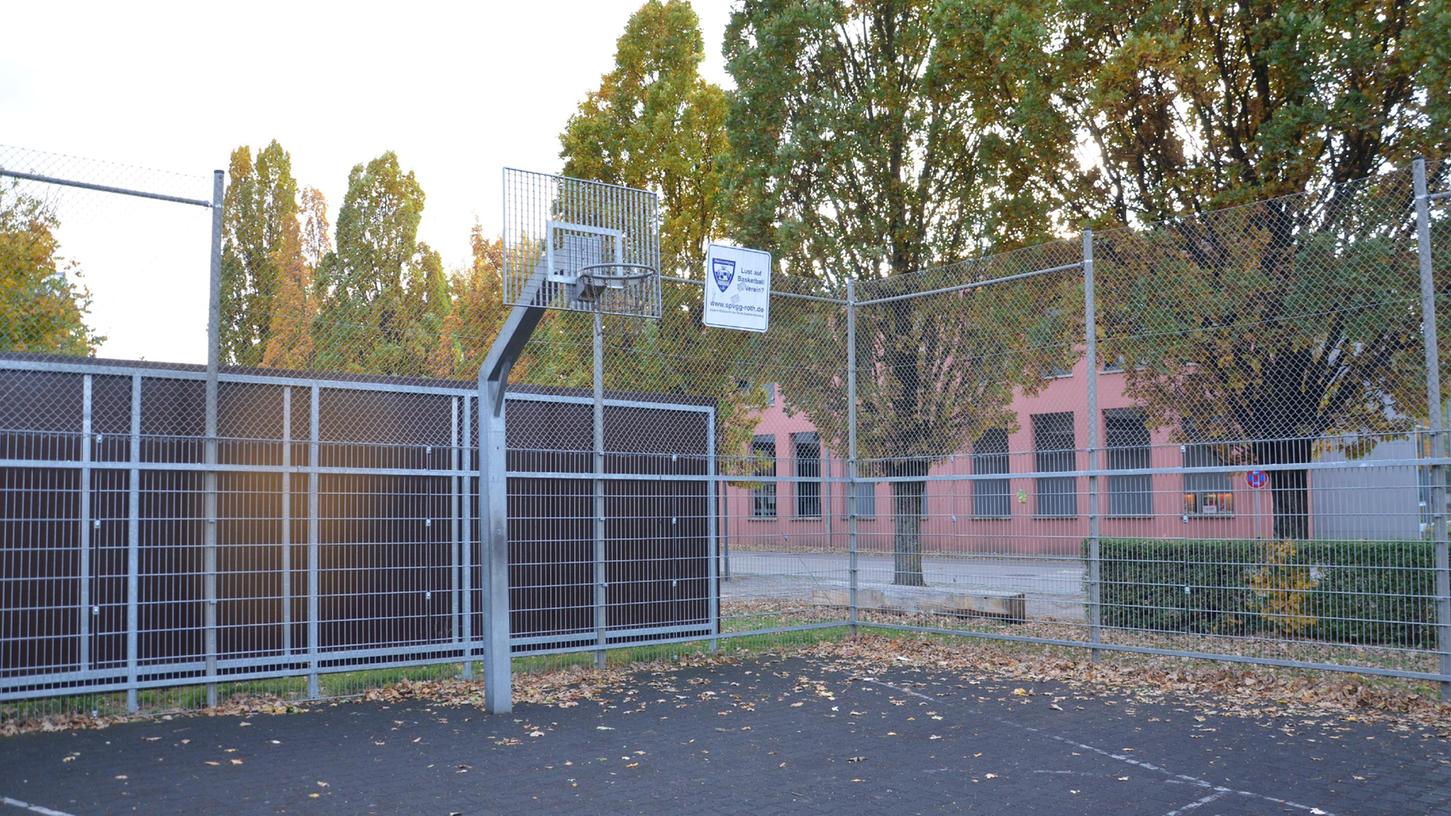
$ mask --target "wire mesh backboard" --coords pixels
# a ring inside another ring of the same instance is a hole
[[[504,301],[509,304],[532,304],[550,308],[658,318],[662,312],[659,274],[639,275],[640,269],[659,271],[660,222],[657,196],[650,191],[554,175],[505,168],[503,172],[504,242]],[[578,298],[575,284],[582,272],[618,276],[622,279],[603,290],[597,301]]]

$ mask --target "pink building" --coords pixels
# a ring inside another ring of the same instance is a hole
[[[932,466],[926,488],[920,533],[925,553],[1058,554],[1076,556],[1089,530],[1088,478],[1043,474],[1087,469],[1088,424],[1085,365],[1081,360],[1070,374],[1054,377],[1038,394],[1016,398],[1017,427],[991,430],[969,447]],[[789,413],[775,391],[757,426],[753,448],[758,457],[774,459],[778,483],[727,489],[728,544],[733,550],[846,549],[849,484],[822,479],[823,474],[846,478],[845,451],[824,450],[807,416]],[[1137,474],[1100,478],[1101,536],[1210,539],[1267,537],[1273,533],[1269,489],[1251,489],[1243,473]],[[1171,428],[1147,428],[1141,411],[1125,396],[1122,372],[1109,368],[1098,377],[1100,466],[1112,469],[1203,467],[1221,465],[1212,446],[1171,442]],[[859,485],[859,547],[864,553],[892,551],[893,493],[891,483],[868,482]],[[960,478],[971,475],[996,477],[985,481]]]

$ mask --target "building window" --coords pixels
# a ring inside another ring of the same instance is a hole
[[[1231,474],[1227,472],[1212,473],[1186,473],[1183,477],[1183,491],[1184,513],[1189,516],[1211,517],[1232,515],[1234,497],[1231,485]],[[1187,424],[1184,431],[1191,441],[1184,445],[1184,467],[1189,468],[1224,466],[1225,462],[1218,443],[1199,440]]]
[[[1035,470],[1042,472],[1071,471],[1075,469],[1076,451],[1072,412],[1033,415],[1032,420],[1035,454]],[[1077,516],[1076,477],[1037,477],[1036,482],[1036,501],[1035,514],[1044,517],[1068,518]]]
[[[757,475],[774,479],[777,473],[775,436],[770,435],[753,436],[751,451]],[[752,491],[752,507],[751,514],[753,518],[775,518],[777,514],[777,484],[774,480],[760,482]]]
[[[873,519],[876,515],[876,482],[870,481],[857,481],[855,485],[855,513],[858,518]]]
[[[1008,442],[1008,435],[1005,429],[993,428],[984,432],[973,445],[971,454],[972,474],[978,476],[989,474],[1006,474],[1010,472]],[[1010,480],[1004,479],[974,479],[971,483],[972,509],[975,518],[1008,518],[1011,514]]]
[[[813,518],[820,517],[822,512],[821,449],[818,435],[814,433],[799,433],[791,435],[795,460],[795,473],[797,480],[795,484],[796,506],[796,517],[801,518]]]
[[[1147,469],[1150,465],[1150,437],[1143,412],[1138,409],[1112,409],[1104,411],[1107,469]],[[1143,517],[1152,516],[1152,495],[1151,476],[1147,474],[1112,476],[1107,477],[1108,516]]]

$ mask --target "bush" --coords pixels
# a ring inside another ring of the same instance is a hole
[[[1431,648],[1435,647],[1434,548],[1428,541],[1327,542],[1323,541],[1270,542],[1238,540],[1179,540],[1104,538],[1100,540],[1102,624],[1109,627],[1216,634],[1293,636],[1345,643]],[[1087,567],[1088,545],[1085,540],[1082,553]]]

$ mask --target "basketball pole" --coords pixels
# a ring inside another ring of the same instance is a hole
[[[510,639],[509,567],[505,401],[509,372],[544,315],[545,307],[537,305],[545,278],[545,268],[541,265],[531,276],[523,294],[512,308],[479,371],[479,511],[481,515],[481,586],[484,597],[484,654],[485,708],[489,714],[506,714],[512,712],[512,657]]]
[[[605,459],[604,446],[603,365],[603,317],[597,301],[592,314],[593,319],[592,414],[593,447],[592,464],[592,507],[593,599],[596,641],[595,664],[599,669],[607,667],[607,623],[606,520],[605,488],[603,479]]]

